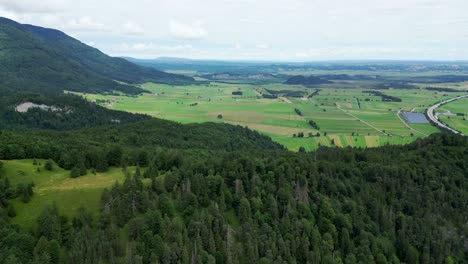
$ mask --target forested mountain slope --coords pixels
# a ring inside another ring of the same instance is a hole
[[[94,219],[83,209],[72,219],[66,219],[53,206],[45,209],[32,233],[25,233],[4,222],[0,227],[1,261],[12,260],[23,263],[46,259],[50,263],[303,263],[466,263],[468,256],[466,249],[468,229],[468,181],[468,142],[466,138],[443,134],[429,137],[406,146],[389,146],[372,149],[354,149],[324,148],[312,153],[294,153],[286,151],[257,133],[242,128],[225,125],[207,124],[186,126],[159,120],[151,120],[140,123],[67,132],[18,133],[4,132],[0,135],[0,159],[32,157],[51,158],[67,169],[77,166],[105,170],[109,166],[123,166],[139,164],[143,171],[127,177],[124,183],[102,193],[102,209],[99,219]],[[5,174],[1,180],[4,208],[9,208],[8,201],[16,195],[8,189]],[[143,178],[148,178],[151,184],[143,184]],[[3,211],[5,222],[9,211]]]
[[[116,81],[132,84],[137,84],[152,81],[162,83],[176,83],[180,84],[193,82],[193,78],[180,75],[170,74],[150,68],[140,66],[123,59],[110,57],[99,51],[57,30],[28,25],[23,25],[8,19],[0,17],[0,87],[16,90],[38,91],[42,93],[51,93],[66,90],[84,92],[110,92],[114,90],[132,94],[141,93],[142,89],[135,86],[118,83]]]
[[[131,165],[136,162],[132,155],[137,154],[136,150],[150,152],[156,148],[177,149],[183,149],[195,152],[205,150],[213,151],[254,150],[283,149],[283,147],[269,138],[246,128],[224,124],[207,123],[183,125],[175,122],[158,119],[150,119],[145,121],[131,124],[104,126],[87,129],[62,132],[45,130],[27,131],[0,131],[0,159],[45,158],[54,159],[66,168],[70,168],[80,162],[85,162],[89,168],[94,167],[96,162],[108,158],[108,151],[118,149],[121,154],[126,154],[131,160]],[[120,157],[117,161],[116,165],[120,165]],[[104,167],[111,165],[116,162],[111,162]]]
[[[13,95],[3,96],[0,95],[0,129],[11,129],[15,130],[34,129],[65,130],[79,129],[103,125],[120,124],[125,124],[150,119],[151,117],[139,114],[135,114],[119,111],[110,110],[87,101],[78,96],[72,95],[42,95],[27,93],[18,93]],[[26,112],[18,112],[15,108],[24,103],[31,103],[53,108],[53,110],[49,109],[31,108]]]

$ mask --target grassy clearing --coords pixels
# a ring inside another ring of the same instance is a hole
[[[72,217],[80,207],[85,207],[95,216],[97,216],[100,208],[100,199],[103,188],[111,188],[115,182],[123,182],[125,178],[122,169],[112,168],[106,173],[89,174],[78,178],[73,179],[69,177],[70,172],[55,166],[53,171],[48,171],[39,165],[33,165],[33,160],[9,160],[4,162],[4,169],[6,174],[10,179],[13,186],[19,183],[26,183],[35,182],[34,193],[29,203],[24,203],[17,199],[12,202],[18,215],[11,221],[24,227],[33,227],[37,218],[42,211],[44,207],[55,203],[61,212],[68,217]],[[128,171],[133,173],[136,168],[130,167]],[[44,164],[45,160],[38,160],[39,163]]]

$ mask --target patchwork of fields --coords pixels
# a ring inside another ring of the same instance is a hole
[[[204,122],[222,122],[249,127],[270,136],[276,141],[293,150],[298,150],[301,146],[308,150],[313,150],[320,146],[337,146],[374,147],[386,144],[405,144],[416,139],[440,131],[430,124],[409,124],[410,130],[398,115],[399,110],[422,112],[429,106],[449,96],[455,96],[460,93],[447,94],[421,89],[393,89],[383,90],[386,95],[402,98],[401,102],[383,102],[381,97],[367,92],[369,89],[338,89],[328,88],[309,98],[315,89],[279,84],[256,85],[246,84],[211,83],[206,85],[178,86],[148,83],[143,86],[149,93],[136,97],[130,97],[123,95],[107,95],[85,94],[86,98],[111,109],[140,113],[183,123]],[[274,93],[303,93],[302,97],[281,96],[271,99],[263,98],[261,94]],[[319,130],[308,124],[310,119],[318,124]],[[243,95],[233,95],[233,92],[241,91]],[[300,116],[294,109],[300,110]]]

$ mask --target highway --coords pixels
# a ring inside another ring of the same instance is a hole
[[[438,116],[434,113],[436,109],[442,105],[464,98],[468,98],[468,95],[462,95],[464,96],[460,96],[450,99],[444,101],[436,104],[428,108],[427,113],[427,115],[431,120],[433,122],[438,126],[444,129],[448,130],[453,133],[465,136],[464,134],[454,129],[447,125],[446,125],[439,121]]]

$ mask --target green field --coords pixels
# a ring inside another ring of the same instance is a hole
[[[70,217],[74,215],[80,207],[84,207],[96,217],[100,210],[100,201],[103,188],[110,188],[116,181],[123,183],[125,175],[120,168],[112,168],[106,173],[89,174],[78,178],[70,178],[70,171],[64,170],[55,165],[53,171],[47,171],[40,165],[33,165],[33,160],[9,160],[4,162],[4,171],[11,181],[12,186],[16,186],[19,183],[35,183],[34,194],[28,204],[16,199],[13,202],[17,215],[12,221],[22,226],[29,227],[34,226],[37,218],[45,206],[56,204],[61,213]],[[130,167],[126,169],[130,172],[135,172],[135,167]],[[38,160],[38,163],[44,164],[45,160]]]
[[[413,130],[407,128],[398,116],[398,110],[422,112],[429,106],[448,96],[444,93],[418,89],[392,89],[384,90],[384,94],[401,98],[403,102],[385,102],[378,96],[366,93],[370,89],[350,88],[345,89],[331,88],[322,89],[317,96],[307,97],[316,90],[297,86],[278,84],[257,85],[249,84],[231,84],[213,82],[205,85],[176,86],[148,83],[143,87],[150,92],[137,97],[130,97],[123,95],[111,95],[81,94],[88,99],[111,109],[140,113],[183,123],[206,122],[224,122],[236,125],[246,126],[270,136],[276,141],[295,151],[302,146],[311,151],[319,146],[331,146],[333,140],[336,146],[374,147],[386,144],[405,144],[416,139],[440,131],[429,124],[409,124]],[[260,93],[269,93],[266,91],[297,91],[305,93],[303,97],[281,97],[274,99],[263,98]],[[315,121],[321,130],[317,130],[308,124],[309,119]],[[243,91],[242,96],[231,94],[235,91]],[[293,136],[303,133],[305,138],[300,138]],[[301,111],[301,116],[294,111],[295,107]],[[322,137],[314,137],[319,131]],[[449,96],[454,96],[463,93],[453,93]]]
[[[437,111],[443,114],[439,115],[440,120],[447,124],[451,127],[465,134],[468,134],[468,120],[467,122],[468,114],[468,98],[462,98],[464,99],[457,100],[453,102],[446,104],[440,107]],[[456,114],[464,114],[464,116],[460,116]]]

